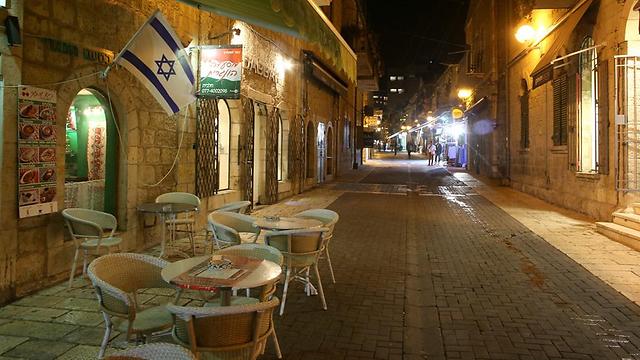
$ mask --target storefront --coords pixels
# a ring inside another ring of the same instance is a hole
[[[3,249],[0,264],[7,272],[0,275],[0,302],[4,302],[69,276],[74,247],[67,235],[59,210],[75,206],[110,212],[116,216],[124,250],[136,251],[158,244],[160,238],[158,222],[137,212],[137,206],[167,192],[182,191],[198,194],[203,202],[195,226],[203,229],[210,211],[230,201],[249,199],[256,204],[272,203],[335,176],[341,156],[350,156],[342,162],[351,163],[350,153],[337,152],[344,138],[335,133],[353,111],[343,99],[353,93],[355,72],[345,75],[343,60],[355,70],[355,58],[345,60],[323,50],[323,43],[307,41],[207,12],[188,5],[147,0],[133,5],[125,1],[93,2],[91,7],[77,6],[74,12],[66,11],[67,1],[41,3],[25,2],[21,22],[24,28],[23,47],[6,49],[21,57],[3,56],[2,68],[5,83],[29,85],[52,97],[47,101],[23,99],[24,108],[18,108],[17,87],[4,87],[3,117],[15,121],[4,121],[4,149],[1,206]],[[200,96],[197,101],[173,116],[168,116],[149,92],[126,69],[113,67],[105,79],[99,75],[149,15],[146,10],[158,7],[190,51],[191,67],[200,71],[203,63],[199,51],[206,46],[242,45],[243,55],[238,65],[243,69],[239,94],[234,97]],[[343,90],[318,89],[303,91],[303,82],[311,82],[304,72],[302,50],[313,51],[318,62],[345,81]],[[311,181],[305,182],[305,165],[312,169]],[[304,102],[304,97],[323,98],[322,103]],[[24,126],[16,130],[16,119],[22,119]],[[114,27],[111,19],[127,19]],[[239,35],[230,28],[241,28]]]

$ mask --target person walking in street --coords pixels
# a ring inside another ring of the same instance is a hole
[[[408,159],[411,159],[412,146],[414,145],[407,143],[407,147]]]
[[[435,165],[439,165],[441,160],[441,156],[443,149],[442,145],[438,140],[437,142],[435,152]]]
[[[434,165],[434,161],[436,150],[436,146],[432,143],[434,142],[429,142],[429,144],[427,148],[428,156],[429,162],[428,160],[428,165]]]
[[[391,146],[393,146],[394,154],[395,157],[397,155],[398,147],[397,143],[395,143]]]

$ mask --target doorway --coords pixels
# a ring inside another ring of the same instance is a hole
[[[325,172],[326,152],[325,123],[319,122],[317,129],[317,158],[317,183],[321,183],[325,181]]]
[[[260,204],[260,198],[265,188],[266,166],[266,133],[267,109],[265,104],[260,102],[254,101],[254,131],[253,164],[253,204]]]
[[[94,89],[85,88],[79,91],[68,110],[65,128],[66,141],[65,152],[65,208],[78,207],[108,212],[115,215],[116,208],[117,148],[117,133],[115,128],[114,117],[110,110],[110,106],[104,96]]]

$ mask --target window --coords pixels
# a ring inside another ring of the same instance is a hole
[[[398,88],[398,93],[401,94],[405,92],[405,90],[401,88],[399,90]]]
[[[230,112],[227,102],[224,100],[218,100],[218,107],[219,116],[218,129],[218,158],[219,162],[218,175],[218,190],[225,190],[229,189],[230,159]]]
[[[520,103],[521,125],[521,148],[525,149],[529,147],[529,91],[527,83],[525,79],[521,79],[522,94],[520,97]]]
[[[397,93],[398,91],[398,89],[394,88],[390,89],[390,92],[393,93]]]
[[[404,80],[404,76],[397,76],[397,80],[402,81],[400,80]]]
[[[391,76],[389,77],[390,81],[396,81],[397,80],[397,76]]]
[[[597,91],[598,86],[597,75],[597,55],[592,37],[586,37],[581,46],[582,53],[579,56],[578,80],[579,82],[577,89],[579,92],[578,100],[577,133],[577,142],[578,148],[576,168],[580,172],[597,172],[598,150],[598,114]]]
[[[283,152],[284,136],[283,123],[282,118],[279,111],[277,115],[278,126],[278,130],[277,159],[277,180],[282,182],[283,178]]]
[[[563,74],[553,80],[553,137],[552,137],[554,146],[565,145],[567,144],[567,119],[568,113],[567,108],[568,104],[567,97],[568,85],[567,87],[568,78],[567,74]]]

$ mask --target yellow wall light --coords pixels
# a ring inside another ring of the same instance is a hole
[[[524,24],[517,29],[515,36],[517,41],[521,43],[525,43],[532,42],[536,37],[537,33],[535,29],[530,25],[528,24]]]
[[[465,99],[469,98],[472,94],[473,93],[471,89],[466,88],[462,88],[458,90],[458,94],[457,94],[460,99]]]

